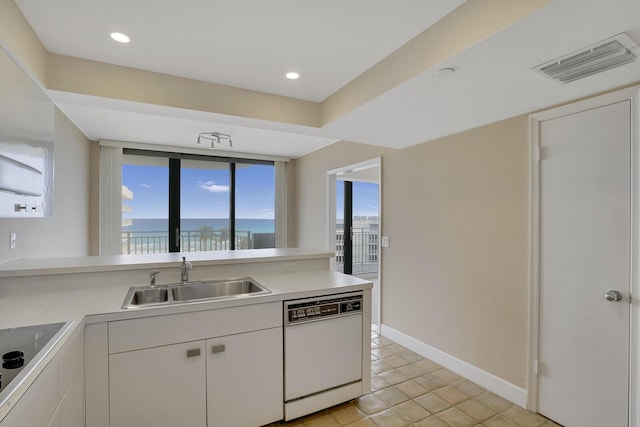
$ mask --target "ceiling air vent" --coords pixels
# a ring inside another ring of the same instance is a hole
[[[568,83],[620,66],[633,62],[637,59],[638,47],[633,40],[629,38],[626,34],[619,34],[619,35],[575,52],[553,60],[533,68],[535,72],[564,84]]]

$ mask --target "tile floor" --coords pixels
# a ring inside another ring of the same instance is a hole
[[[527,411],[438,365],[377,334],[372,331],[372,392],[355,400],[287,423],[273,424],[268,427],[284,426],[291,427],[331,427],[335,426],[366,427],[518,427],[550,427],[559,425],[541,416]]]

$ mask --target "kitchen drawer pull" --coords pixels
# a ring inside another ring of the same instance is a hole
[[[201,352],[201,349],[199,348],[194,348],[196,349],[191,349],[187,350],[187,356],[188,358],[200,356]]]
[[[212,346],[211,351],[211,353],[220,353],[225,351],[225,345],[223,344],[219,345]]]

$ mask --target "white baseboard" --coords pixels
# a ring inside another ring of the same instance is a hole
[[[391,340],[436,363],[473,382],[523,408],[526,406],[527,396],[527,391],[492,374],[474,366],[453,356],[383,324],[381,334]]]

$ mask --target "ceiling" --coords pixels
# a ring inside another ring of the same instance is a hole
[[[298,157],[340,139],[394,148],[404,148],[461,131],[639,81],[640,61],[626,66],[562,86],[534,74],[530,68],[623,32],[640,42],[640,3],[636,0],[610,0],[606,2],[575,0],[557,0],[546,3],[540,0],[541,7],[521,19],[391,86],[316,127],[168,106],[164,106],[51,90],[54,101],[89,138],[194,147],[198,132],[217,131],[233,135],[235,152]],[[83,0],[15,0],[48,52],[194,79],[322,104],[348,85],[359,85],[367,71],[374,68],[465,2],[461,0],[326,1],[296,0],[184,0],[180,2],[168,0]],[[133,41],[125,46],[109,40],[111,30],[127,33]],[[435,73],[441,67],[453,67],[457,72],[443,78]],[[292,82],[283,77],[287,71],[298,71],[302,77]],[[393,66],[401,71],[405,64],[399,58]],[[455,28],[462,37],[467,28]]]

